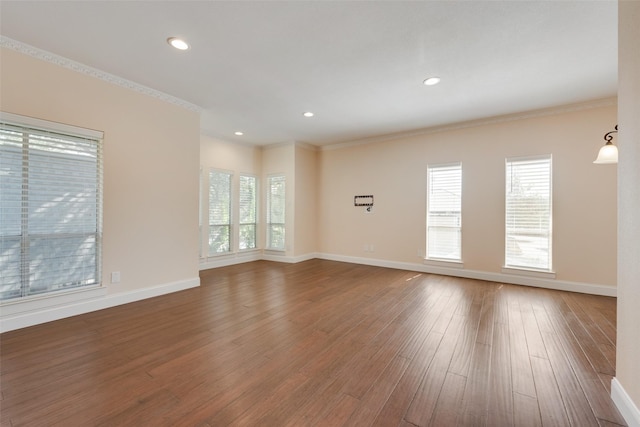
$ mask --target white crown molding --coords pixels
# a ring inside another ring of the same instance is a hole
[[[296,143],[295,141],[291,141],[287,142],[283,142],[270,144],[264,145],[261,146],[263,150],[267,150],[280,148],[287,147],[295,147]]]
[[[133,91],[167,102],[198,113],[202,113],[202,108],[196,105],[162,92],[134,82],[97,69],[66,58],[9,38],[5,36],[0,35],[0,47],[6,48],[32,57],[41,60],[81,73]]]
[[[333,144],[322,145],[318,146],[321,151],[348,148],[361,145],[377,143],[418,136],[463,129],[527,119],[531,118],[542,117],[591,109],[595,108],[617,106],[617,96],[595,100],[523,112],[491,117],[480,119],[432,127],[396,133],[381,135]]]
[[[319,146],[314,145],[306,142],[295,142],[295,146],[301,148],[314,152],[319,151]]]

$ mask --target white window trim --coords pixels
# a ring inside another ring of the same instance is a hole
[[[21,116],[16,114],[0,111],[0,119],[5,122],[20,126],[41,128],[69,135],[94,139],[103,140],[104,138],[104,133],[100,131],[49,121],[26,116]]]
[[[239,246],[240,241],[239,234],[240,226],[244,224],[240,224],[240,217],[239,213],[240,205],[240,189],[238,183],[238,234],[237,238],[238,242],[238,253],[244,253],[261,250],[260,245],[260,220],[260,180],[258,176],[254,174],[250,173],[244,173],[242,172],[238,174],[239,178],[243,176],[250,177],[254,177],[256,184],[256,211],[255,215],[256,221],[255,225],[256,229],[256,237],[255,235],[256,243],[256,247],[254,248],[240,249]]]
[[[428,231],[429,199],[428,195],[429,183],[429,170],[433,168],[441,168],[457,166],[460,166],[461,182],[461,193],[462,191],[462,161],[457,162],[441,163],[427,165],[427,191],[425,192],[426,196],[426,218],[425,225],[426,229],[425,244],[425,254],[424,263],[430,265],[439,266],[437,265],[458,268],[463,268],[463,249],[462,240],[463,236],[462,217],[462,206],[460,213],[460,256],[456,259],[452,259],[429,256],[428,235]],[[462,192],[461,194],[461,203],[462,201]]]
[[[1,312],[0,317],[4,318],[54,307],[78,302],[105,296],[108,290],[100,276],[99,283],[78,288],[54,291],[48,293],[23,297],[0,301]],[[3,122],[19,126],[38,128],[78,137],[100,140],[104,140],[104,132],[56,122],[0,111],[0,118]],[[102,274],[102,248],[98,247],[100,255],[98,260],[100,273]],[[102,217],[102,200],[100,200],[100,213]]]
[[[267,176],[265,187],[266,189],[266,197],[265,204],[266,202],[265,223],[265,246],[264,250],[266,254],[271,253],[275,255],[286,253],[287,242],[286,222],[287,214],[286,201],[288,189],[286,173],[274,173]],[[269,238],[269,229],[272,222],[269,222],[270,212],[270,178],[283,177],[285,184],[285,208],[284,221],[283,225],[285,230],[284,248],[274,248],[270,246]]]
[[[505,158],[505,181],[504,185],[505,191],[505,210],[504,214],[505,224],[504,230],[505,234],[504,243],[504,263],[502,267],[502,272],[506,274],[510,274],[534,277],[547,278],[555,278],[555,272],[553,268],[553,158],[552,154],[544,154],[546,155],[518,156]],[[550,195],[549,206],[550,215],[549,222],[549,269],[542,269],[533,267],[506,265],[507,251],[507,225],[506,218],[507,214],[506,209],[506,169],[508,162],[535,161],[537,160],[549,160],[550,173],[549,178]]]
[[[234,219],[234,199],[233,195],[234,191],[234,171],[213,167],[209,167],[206,176],[207,181],[206,190],[206,199],[207,203],[205,207],[206,211],[206,240],[203,249],[206,249],[204,259],[216,258],[233,256],[236,252],[234,249],[236,244],[234,237],[235,228]],[[230,219],[229,226],[229,235],[230,243],[229,251],[217,253],[210,253],[209,240],[210,227],[211,227],[209,214],[210,202],[210,176],[211,172],[225,173],[230,175],[230,182],[229,195],[230,199],[229,214]]]

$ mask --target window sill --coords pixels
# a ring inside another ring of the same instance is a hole
[[[237,252],[240,254],[243,254],[255,252],[260,252],[260,248],[252,248],[248,249],[241,249]]]
[[[286,250],[284,249],[265,249],[265,251],[264,252],[268,254],[280,255],[284,255],[286,252]]]
[[[426,258],[423,260],[423,264],[428,265],[442,267],[455,268],[459,268],[461,269],[465,267],[462,261],[451,260],[431,258]]]
[[[502,266],[502,273],[507,274],[523,276],[542,278],[549,279],[555,279],[556,275],[555,271],[547,270],[540,270],[514,267],[510,267]]]
[[[200,262],[206,262],[207,260],[228,258],[249,255],[253,253],[257,253],[261,252],[261,248],[253,248],[249,249],[241,249],[235,252],[229,252],[213,254],[206,255],[199,258]]]
[[[217,258],[231,257],[237,254],[234,252],[224,252],[226,253],[221,253],[209,254],[203,258],[200,258],[206,260],[208,259]]]

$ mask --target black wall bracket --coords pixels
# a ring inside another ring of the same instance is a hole
[[[365,206],[370,207],[374,205],[374,196],[372,195],[356,195],[358,196],[354,196],[354,206]]]

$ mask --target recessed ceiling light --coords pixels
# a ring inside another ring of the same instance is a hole
[[[433,76],[435,77],[430,77],[424,80],[424,84],[429,86],[438,84],[439,83],[441,79],[439,77]]]
[[[242,136],[243,134],[244,133],[240,131],[236,131],[234,134],[238,136]]]
[[[303,115],[305,117],[313,117],[314,115],[314,113],[310,112],[304,112]]]
[[[167,42],[172,46],[177,49],[182,50],[188,50],[190,45],[183,40],[179,38],[175,37],[167,38]]]

